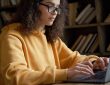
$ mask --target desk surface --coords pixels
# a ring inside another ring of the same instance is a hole
[[[109,83],[101,84],[95,84],[83,83],[66,83],[54,84],[52,85],[110,85],[110,81]]]

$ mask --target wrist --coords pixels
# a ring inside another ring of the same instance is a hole
[[[67,80],[69,80],[69,69],[67,69]]]

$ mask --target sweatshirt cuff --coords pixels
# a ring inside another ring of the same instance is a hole
[[[55,77],[56,75],[55,79],[56,83],[58,81],[63,81],[67,80],[67,69],[58,69],[57,68],[56,73]]]

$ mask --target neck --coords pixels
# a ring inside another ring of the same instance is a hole
[[[41,32],[45,32],[45,28],[44,30],[45,26],[37,23],[36,27],[34,28],[38,30],[37,31]]]

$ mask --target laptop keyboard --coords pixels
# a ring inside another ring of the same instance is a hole
[[[106,74],[106,70],[102,70],[104,71],[99,71],[95,73],[95,75],[85,78],[84,77],[84,81],[86,79],[101,79],[105,78]]]
[[[103,70],[105,71],[99,71],[95,72],[95,75],[87,77],[86,75],[86,77],[84,76],[80,78],[76,79],[73,79],[66,81],[63,82],[77,82],[75,83],[79,82],[77,83],[81,82],[86,83],[84,82],[88,83],[92,83],[90,82],[95,83],[101,83],[105,82],[106,71],[108,70]]]

